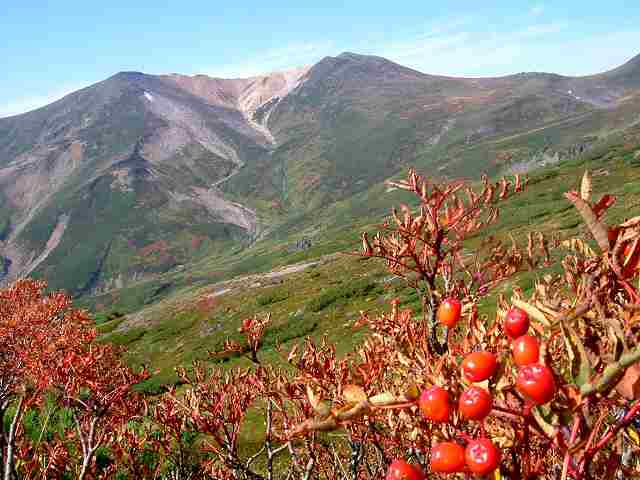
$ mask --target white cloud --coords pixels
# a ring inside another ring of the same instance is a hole
[[[468,43],[470,35],[466,32],[459,32],[450,34],[425,36],[416,38],[416,39],[393,43],[382,47],[380,51],[379,55],[400,62],[407,60],[411,61],[418,57],[422,58],[451,50]]]
[[[535,16],[539,16],[543,14],[544,12],[544,6],[540,4],[533,6],[529,11],[530,15]]]
[[[521,37],[536,37],[544,35],[554,34],[558,33],[562,31],[566,28],[568,24],[563,22],[554,22],[552,23],[542,24],[538,24],[530,25],[521,30],[518,34]]]
[[[407,35],[403,40],[373,42],[362,49],[363,53],[376,54],[423,72],[432,74],[475,77],[507,75],[523,71],[544,71],[570,75],[583,75],[604,71],[619,65],[637,53],[637,46],[640,42],[640,33],[622,31],[606,35],[596,35],[580,34],[568,28],[570,24],[562,21],[546,22],[529,22],[519,25],[515,23],[509,31],[494,31],[478,28],[482,23],[480,19],[468,24],[457,25],[453,28],[429,31],[422,34]],[[576,55],[576,52],[589,52],[589,55]]]
[[[311,42],[292,44],[284,47],[271,49],[252,55],[243,61],[218,67],[211,67],[195,73],[205,73],[210,76],[224,78],[245,78],[270,72],[284,70],[314,63],[325,56],[335,54],[336,50],[332,41],[324,42]]]
[[[511,23],[512,27],[509,31],[494,31],[484,27],[483,19],[464,17],[465,18],[438,19],[410,31],[371,35],[361,41],[348,45],[337,45],[330,41],[294,44],[281,48],[266,50],[250,56],[244,61],[215,68],[206,69],[204,73],[224,78],[246,77],[315,63],[326,55],[335,55],[343,51],[381,56],[401,64],[429,74],[476,77],[506,75],[524,71],[546,71],[569,75],[582,75],[603,71],[618,65],[635,54],[633,45],[640,45],[640,34],[633,32],[618,32],[614,34],[597,36],[581,35],[571,30],[568,23],[561,20],[550,22],[535,21],[531,18],[523,23]],[[574,54],[579,51],[589,51],[589,56]],[[532,8],[541,13],[542,5]]]
[[[547,23],[538,23],[521,26],[505,32],[481,31],[466,28],[470,23],[452,22],[450,28],[432,29],[428,33],[415,35],[399,41],[370,45],[367,50],[402,64],[430,74],[462,76],[486,76],[513,73],[520,58],[525,55],[530,47],[537,45],[544,39],[548,40],[565,29],[566,24],[561,22]],[[447,25],[447,22],[440,22],[439,25]]]
[[[575,39],[562,45],[561,53],[566,52],[565,55],[557,55],[564,66],[558,67],[562,73],[569,75],[588,75],[603,72],[620,66],[640,53],[638,47],[640,43],[640,32],[636,30],[629,30],[603,34],[582,39]],[[575,52],[588,52],[588,55],[575,55]]]
[[[59,87],[49,92],[21,97],[4,104],[0,104],[0,118],[16,115],[37,109],[58,100],[71,93],[87,86],[85,83],[81,85],[68,85],[63,87]]]

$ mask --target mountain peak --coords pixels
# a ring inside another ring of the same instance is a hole
[[[640,53],[630,59],[625,65],[631,65],[640,67]]]
[[[125,79],[132,80],[139,79],[143,78],[147,76],[145,73],[137,71],[121,71],[112,76],[111,78],[116,79]]]
[[[640,87],[640,54],[633,57],[625,63],[618,67],[602,74],[597,75],[594,77],[604,78],[620,87],[633,88]]]
[[[367,57],[366,55],[359,54],[351,52],[345,51],[338,55],[337,58],[354,59],[363,59]]]
[[[640,73],[640,54],[638,54],[617,69],[618,70],[632,71]]]
[[[380,56],[361,54],[356,53],[352,52],[343,52],[334,58],[345,60],[355,61],[360,62],[372,62],[389,64],[398,65],[399,67],[406,68],[386,58]]]

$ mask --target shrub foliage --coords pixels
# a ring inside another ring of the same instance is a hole
[[[460,180],[439,185],[411,171],[406,180],[391,184],[418,197],[419,209],[400,206],[372,239],[363,233],[361,256],[381,258],[391,272],[420,294],[419,309],[402,308],[394,299],[389,312],[373,315],[364,312],[352,327],[370,332],[352,353],[339,357],[330,343],[308,340],[283,354],[289,368],[278,369],[262,361],[261,348],[273,345],[270,316],[245,319],[240,330],[243,341],[231,340],[211,356],[246,355],[252,362],[252,368],[225,370],[200,363],[178,371],[182,386],[154,396],[135,393],[132,386],[148,377],[146,372],[133,372],[121,363],[116,347],[98,343],[84,313],[73,309],[64,294],[43,294],[43,284],[25,279],[0,292],[0,412],[5,425],[0,438],[3,480],[23,478],[324,479],[439,478],[443,475],[520,479],[614,479],[638,477],[638,437],[634,427],[640,410],[640,298],[637,282],[640,259],[640,216],[612,226],[605,222],[605,213],[616,199],[607,194],[594,201],[589,173],[585,173],[579,188],[564,195],[582,216],[588,238],[552,239],[538,232],[504,242],[487,235],[473,252],[463,248],[466,238],[483,236],[483,230],[499,220],[499,203],[526,189],[527,179],[484,180],[477,189]],[[523,271],[540,272],[529,295],[515,288],[510,297],[499,293],[494,318],[479,314],[479,305],[504,281]],[[253,433],[257,449],[245,448],[239,435],[248,428],[247,412],[258,409],[264,411],[264,425]],[[338,299],[365,293],[372,287],[354,282],[350,288],[328,292],[316,301],[318,310]],[[558,261],[557,274],[541,272]]]

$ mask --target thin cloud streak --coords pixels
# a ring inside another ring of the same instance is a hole
[[[24,113],[40,108],[56,101],[71,93],[86,87],[88,84],[79,84],[75,85],[68,85],[63,87],[59,87],[52,91],[43,94],[26,96],[0,106],[0,118],[7,117]]]
[[[544,6],[540,4],[541,5],[536,5],[532,7],[529,11],[530,15],[535,16],[539,16],[543,14],[544,12]]]
[[[227,78],[245,78],[264,74],[275,71],[286,70],[315,63],[325,56],[335,54],[336,49],[331,41],[317,43],[311,42],[293,44],[280,48],[271,49],[252,55],[244,61],[215,68],[211,67],[195,73],[204,73],[212,77]]]
[[[554,36],[567,31],[568,24],[564,22],[534,22],[511,31],[498,33],[473,30],[474,19],[469,17],[439,19],[402,36],[394,35],[394,38],[371,38],[364,42],[353,45],[337,45],[332,42],[309,42],[261,52],[242,62],[204,70],[208,75],[226,78],[248,77],[278,70],[283,70],[311,64],[328,55],[335,55],[343,51],[349,51],[380,56],[427,73],[456,76],[490,76],[514,73],[512,64],[520,57],[527,54],[529,50],[536,50],[541,40],[552,41]],[[541,13],[542,6],[536,8]]]
[[[556,21],[546,23],[540,22],[530,23],[506,32],[472,31],[468,29],[447,29],[440,35],[425,34],[408,37],[400,42],[391,42],[370,45],[363,53],[376,54],[428,74],[467,77],[503,76],[524,71],[544,71],[568,75],[586,75],[601,72],[620,65],[638,53],[634,45],[640,44],[640,33],[623,31],[612,34],[567,38],[566,34],[569,30],[569,23]],[[589,51],[588,58],[574,56],[576,51]]]
[[[536,37],[544,35],[555,34],[560,33],[568,27],[568,23],[560,22],[553,22],[555,23],[539,24],[531,25],[516,33],[515,35],[523,38]]]

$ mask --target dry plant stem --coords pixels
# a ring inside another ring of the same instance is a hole
[[[276,448],[273,448],[272,443],[272,438],[273,430],[272,432],[273,416],[272,411],[273,405],[271,400],[268,400],[267,409],[267,423],[265,443],[263,449],[266,450],[267,456],[267,480],[273,480],[274,468],[273,462],[276,455],[287,448],[288,448],[288,444],[286,443]]]
[[[603,411],[599,416],[590,434],[585,446],[586,450],[590,449],[595,441],[599,431],[606,418],[608,414],[608,411]]]
[[[300,463],[299,454],[295,450],[291,441],[287,441],[286,445],[292,460],[292,469],[296,470],[299,475],[302,476],[304,471],[302,466]]]
[[[534,424],[532,412],[533,405],[527,402],[524,407],[523,413],[524,419],[524,433],[522,459],[521,470],[522,478],[526,480],[529,478],[530,472],[530,437],[529,426]]]
[[[13,419],[11,423],[6,444],[6,453],[4,467],[4,480],[12,480],[14,469],[14,454],[15,442],[20,419],[22,417],[24,401],[24,397],[22,395],[19,399]]]
[[[314,452],[309,440],[306,438],[305,445],[310,457],[305,468],[304,473],[303,480],[310,480],[314,470],[317,460]]]
[[[0,421],[4,419],[5,414],[12,400],[12,393],[10,385],[11,382],[6,380],[5,378],[0,378]],[[5,463],[5,450],[7,439],[5,430],[1,427],[0,432],[0,478],[4,479]]]
[[[576,413],[573,424],[569,441],[568,446],[569,447],[565,453],[563,464],[563,468],[561,478],[561,480],[566,480],[568,473],[570,465],[571,458],[570,449],[574,443],[578,432],[580,427],[580,416]]]
[[[551,323],[552,327],[557,325],[561,323],[568,323],[576,319],[581,317],[590,310],[593,306],[591,301],[580,304],[568,312],[560,316]]]
[[[80,474],[78,478],[80,480],[84,480],[95,453],[100,444],[100,437],[94,445],[95,435],[95,428],[99,420],[98,416],[94,417],[90,423],[89,432],[85,434],[76,415],[74,413],[74,420],[82,449],[83,461]]]
[[[369,424],[369,431],[373,433],[373,437],[372,444],[376,449],[382,460],[383,464],[389,464],[389,461],[380,443],[378,436],[378,431],[376,428],[374,423],[370,421]]]
[[[271,442],[272,428],[272,404],[270,399],[267,399],[266,420],[266,425],[265,446],[267,453],[267,479],[272,480],[273,476],[273,462],[274,454],[272,448]]]
[[[350,458],[351,476],[352,480],[357,480],[359,467],[363,456],[363,445],[360,443],[350,439],[349,442],[351,450],[351,460]]]
[[[623,373],[629,367],[640,360],[640,346],[635,346],[637,347],[623,355],[618,361],[610,364],[605,368],[601,376],[598,380],[592,381],[585,384],[581,387],[580,392],[584,398],[585,397],[597,393],[606,393]]]
[[[494,404],[492,412],[493,413],[505,414],[506,418],[511,418],[515,419],[519,421],[525,417],[525,412],[519,412],[515,410],[499,405]]]
[[[340,470],[341,471],[343,480],[348,480],[348,474],[340,459],[340,458],[336,450],[335,444],[332,444],[331,450],[335,461],[335,465],[337,465]]]
[[[250,457],[249,457],[245,463],[245,468],[246,470],[250,470],[252,464],[266,451],[266,447],[264,444],[257,452]]]

